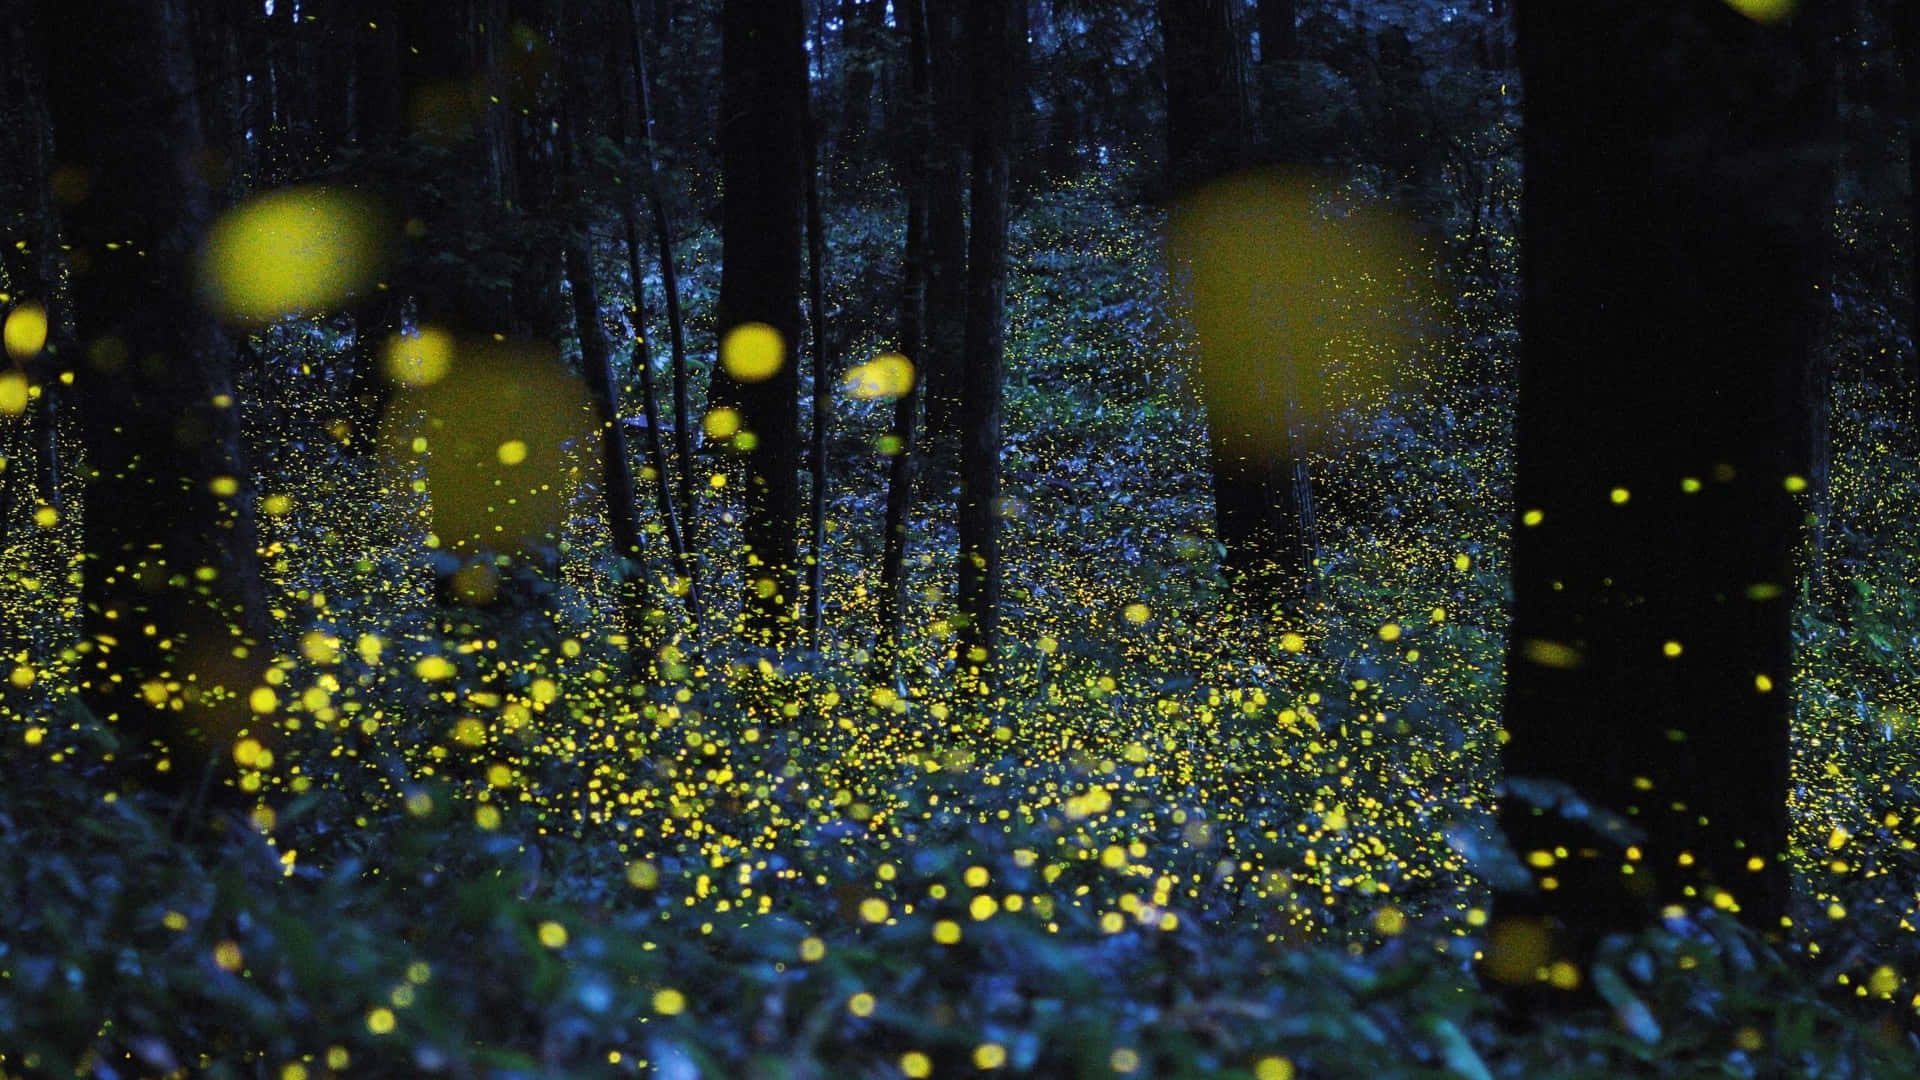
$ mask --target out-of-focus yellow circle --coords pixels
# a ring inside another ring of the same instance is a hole
[[[219,218],[208,231],[201,267],[202,292],[211,306],[224,318],[244,325],[319,312],[372,287],[385,262],[386,248],[380,217],[370,200],[352,191],[309,185],[272,191],[241,204]]]
[[[779,331],[766,323],[748,322],[732,328],[724,337],[721,347],[721,362],[728,375],[738,381],[749,383],[765,381],[779,372],[785,361],[785,342]]]
[[[5,353],[15,361],[24,362],[36,357],[45,346],[48,333],[48,322],[45,309],[37,304],[28,303],[15,308],[6,316],[3,333]]]
[[[452,367],[455,355],[455,343],[451,334],[435,326],[424,326],[410,334],[396,334],[387,341],[384,359],[384,370],[389,380],[411,387],[422,387],[441,381]]]

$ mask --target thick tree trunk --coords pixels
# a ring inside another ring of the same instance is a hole
[[[1751,926],[1776,932],[1785,906],[1792,551],[1799,525],[1787,483],[1807,468],[1804,384],[1817,258],[1828,210],[1823,66],[1804,22],[1765,26],[1709,0],[1667,5],[1522,0],[1520,60],[1527,88],[1523,229],[1527,249],[1519,405],[1511,631],[1505,716],[1508,786],[1500,821],[1542,888],[1499,897],[1507,941],[1552,939],[1554,954],[1581,961],[1602,932],[1638,925],[1658,903],[1703,902],[1725,891]],[[1497,956],[1488,961],[1495,976],[1532,985],[1532,964],[1503,971]],[[1727,115],[1755,121],[1727,128]]]
[[[1909,243],[1908,247],[1909,327],[1912,349],[1904,376],[1909,388],[1920,394],[1920,8],[1909,1],[1894,4],[1894,19],[1904,78],[1909,189]]]
[[[1010,44],[1009,0],[971,0],[968,23],[973,83],[972,186],[963,389],[960,410],[959,592],[959,670],[992,685],[997,661],[1001,583],[999,528],[1001,397],[1004,363],[1004,316],[1007,280],[1008,155],[1007,144],[1010,106],[1006,70]]]
[[[1297,29],[1298,15],[1298,0],[1257,0],[1257,23],[1260,36],[1260,61],[1263,66],[1299,59],[1299,49]]]
[[[918,416],[926,307],[927,170],[932,134],[928,40],[924,0],[903,0],[902,14],[908,30],[911,106],[907,123],[908,145],[906,181],[907,216],[903,272],[904,284],[899,330],[900,350],[915,366],[913,381],[895,404],[892,431],[895,452],[889,464],[881,593],[880,641],[889,661],[896,656],[904,622],[905,596],[905,570],[914,468],[914,446]]]
[[[799,297],[803,263],[806,71],[803,12],[799,0],[725,0],[722,11],[723,93],[720,145],[724,180],[721,287],[717,322],[723,346],[734,329],[749,322],[768,325],[781,337],[779,369],[756,381],[742,381],[717,368],[712,393],[717,403],[737,407],[751,445],[745,454],[746,629],[756,639],[779,646],[789,642],[795,620],[799,458],[797,351],[803,332]]]
[[[86,183],[63,207],[79,351],[74,388],[92,471],[84,492],[81,698],[98,717],[118,725],[136,781],[185,790],[231,760],[227,748],[243,724],[267,629],[250,476],[241,452],[230,374],[231,342],[193,292],[194,261],[211,204],[198,157],[203,147],[185,27],[171,4],[154,0],[110,0],[84,5],[49,0],[36,10],[47,51],[48,94],[58,164]],[[221,701],[215,686],[239,703]]]
[[[1225,553],[1222,567],[1242,602],[1259,612],[1299,602],[1312,581],[1311,490],[1298,444],[1291,389],[1281,384],[1266,388],[1269,407],[1259,422],[1234,422],[1229,416],[1249,417],[1245,402],[1228,401],[1228,395],[1245,393],[1244,380],[1228,377],[1229,367],[1246,364],[1246,357],[1212,355],[1204,347],[1198,360],[1198,382],[1209,413],[1207,443],[1214,489],[1216,533]],[[1161,0],[1159,7],[1165,43],[1168,102],[1167,160],[1169,185],[1177,193],[1185,193],[1242,165],[1248,146],[1247,100],[1230,0]],[[1272,366],[1275,372],[1293,370],[1285,363]]]

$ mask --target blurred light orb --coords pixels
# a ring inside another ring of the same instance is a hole
[[[26,362],[37,356],[45,346],[48,334],[48,317],[43,306],[27,302],[9,312],[0,334],[7,356],[17,362]]]
[[[409,387],[425,387],[443,379],[452,368],[455,356],[455,343],[451,334],[437,327],[424,326],[409,334],[396,334],[387,341],[384,358],[384,372],[391,381]]]
[[[383,440],[403,468],[423,470],[432,530],[444,548],[462,556],[521,553],[553,544],[565,519],[569,469],[597,454],[599,431],[590,395],[548,346],[524,342],[460,342],[459,359],[439,379],[421,386],[403,383],[383,422]]]
[[[1757,22],[1770,23],[1782,21],[1792,16],[1798,5],[1797,0],[1726,0],[1727,4],[1737,12]]]
[[[372,289],[386,261],[385,233],[377,207],[370,198],[348,190],[319,186],[279,189],[248,200],[219,217],[208,232],[200,264],[201,294],[222,319],[244,325],[260,325],[283,318],[319,313]]]
[[[785,342],[780,332],[768,324],[757,322],[746,322],[734,327],[724,336],[720,349],[722,366],[729,376],[742,383],[762,382],[775,376],[785,364]]]
[[[1415,374],[1409,359],[1418,314],[1429,301],[1428,262],[1409,218],[1345,193],[1336,185],[1303,170],[1259,170],[1228,176],[1202,186],[1178,201],[1171,212],[1168,250],[1176,298],[1197,335],[1199,380],[1212,421],[1258,449],[1279,450],[1290,441],[1308,449],[1324,441],[1333,420],[1348,408],[1373,404]]]
[[[909,393],[914,385],[915,369],[910,360],[900,353],[888,352],[856,366],[847,373],[843,382],[843,391],[859,400],[896,399]]]

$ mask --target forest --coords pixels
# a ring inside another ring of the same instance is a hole
[[[1861,0],[0,0],[0,1078],[907,1078],[1920,1078],[1920,229],[1920,4]]]

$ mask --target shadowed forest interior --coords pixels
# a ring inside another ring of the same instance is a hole
[[[423,0],[12,0],[0,27],[0,1077],[1232,1077],[1920,1076],[1920,440],[1915,439],[1920,10],[1901,0]]]

